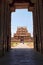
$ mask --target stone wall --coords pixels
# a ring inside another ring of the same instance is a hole
[[[43,52],[42,49],[43,51],[43,28],[42,30],[43,26],[43,21],[42,23],[43,19],[43,11],[42,4],[42,0],[36,0],[35,4],[34,8],[35,6],[33,13],[33,19],[34,23],[33,21],[34,27],[34,46],[35,50],[40,51],[38,52]]]
[[[10,22],[11,24],[10,19],[11,15],[9,14],[11,14],[9,10],[9,6],[7,0],[1,0],[0,7],[1,8],[0,11],[0,56],[5,54],[8,49],[10,49],[10,42],[11,38],[10,40],[11,36],[10,38],[11,34],[11,30],[10,27],[11,29],[10,25],[11,26]],[[8,38],[9,38],[9,39],[8,40]],[[9,42],[8,43],[8,41],[9,41]]]

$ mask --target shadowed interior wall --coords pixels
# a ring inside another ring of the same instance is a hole
[[[9,48],[10,48],[10,40],[11,36],[10,38],[11,34],[11,30],[10,26],[11,26],[10,22],[11,18],[10,20],[11,14],[10,16],[9,6],[7,0],[1,0],[0,6],[1,4],[1,7],[0,11],[1,9],[0,16],[1,14],[0,19],[0,56],[5,54],[6,50],[7,51],[7,46]],[[7,37],[9,37],[9,43],[8,43],[7,42]],[[8,44],[8,45],[8,46],[6,45]]]

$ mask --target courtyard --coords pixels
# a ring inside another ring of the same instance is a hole
[[[11,48],[34,48],[34,43],[32,42],[26,42],[22,43],[18,42],[11,42]]]

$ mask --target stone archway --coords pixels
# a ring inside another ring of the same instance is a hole
[[[4,54],[7,50],[7,46],[10,50],[10,48],[11,34],[11,13],[13,10],[14,12],[16,8],[28,8],[28,11],[32,11],[33,13],[33,22],[34,36],[34,49],[36,50],[40,52],[42,52],[43,54],[43,4],[42,0],[21,0],[23,1],[19,0],[1,0],[0,3],[0,9],[1,7],[0,14],[0,52],[1,52],[3,51],[3,47],[4,49]],[[7,34],[9,37],[9,48],[7,45]],[[37,45],[35,44],[39,45],[38,46],[35,46]],[[38,49],[38,50],[37,49],[37,47],[39,48]],[[3,53],[0,53],[0,56],[1,54]],[[3,43],[4,43],[4,44],[3,45]]]
[[[41,51],[41,45],[42,47],[41,43],[42,45],[41,34],[41,29],[40,22],[41,24],[40,19],[40,15],[39,15],[41,11],[38,10],[40,10],[39,7],[41,8],[41,6],[40,2],[43,2],[41,1],[37,0],[39,1],[35,0],[36,1],[32,0],[31,1],[29,0],[21,0],[23,1],[19,0],[15,0],[17,1],[13,0],[12,3],[8,4],[10,5],[10,9],[11,13],[13,11],[15,11],[15,9],[26,8],[28,8],[28,11],[32,11],[33,13],[33,22],[34,28],[33,26],[34,36],[34,48],[38,51],[42,52]],[[37,49],[38,47],[38,50]]]

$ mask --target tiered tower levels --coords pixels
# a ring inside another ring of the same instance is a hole
[[[33,38],[32,38],[30,33],[28,31],[26,27],[18,27],[16,33],[14,33],[14,38],[13,36],[12,41],[17,41],[21,42],[22,41],[27,41],[25,42],[29,41],[33,41]]]
[[[27,28],[25,27],[18,27],[16,33],[15,35],[14,33],[14,37],[17,36],[27,36],[31,37],[31,36],[30,32],[29,34]]]

